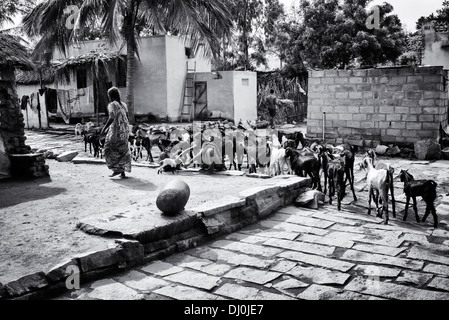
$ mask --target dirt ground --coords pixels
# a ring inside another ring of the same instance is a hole
[[[78,221],[88,216],[105,213],[118,208],[144,211],[146,207],[154,206],[157,195],[164,185],[173,179],[181,179],[189,185],[191,194],[185,210],[192,208],[205,202],[219,199],[226,195],[236,195],[244,189],[267,184],[267,180],[244,177],[209,175],[194,173],[181,173],[174,175],[170,173],[157,174],[157,169],[134,166],[127,180],[117,177],[111,178],[107,176],[112,172],[103,164],[77,164],[47,159],[46,163],[49,165],[50,177],[28,181],[0,181],[0,283],[6,283],[34,272],[47,271],[58,264],[81,253],[104,249],[112,239],[104,239],[98,236],[89,235],[76,228]]]

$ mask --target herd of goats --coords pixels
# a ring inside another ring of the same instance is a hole
[[[192,164],[201,167],[200,172],[210,173],[215,171],[232,169],[241,170],[245,159],[249,173],[264,173],[272,176],[286,173],[311,178],[311,187],[328,195],[330,205],[332,205],[332,197],[336,196],[338,210],[341,210],[341,202],[346,194],[346,186],[348,182],[355,202],[358,200],[354,190],[354,171],[356,147],[346,144],[335,146],[317,141],[307,141],[301,132],[287,133],[269,129],[259,129],[249,122],[245,123],[240,122],[238,126],[224,122],[207,122],[195,131],[193,125],[181,129],[136,125],[132,127],[129,137],[129,144],[134,162],[142,158],[142,152],[145,148],[147,155],[146,161],[154,162],[151,149],[156,146],[160,150],[158,174],[166,171],[174,173],[182,167],[186,168]],[[384,223],[388,224],[389,217],[388,210],[389,194],[391,195],[392,213],[396,218],[393,179],[394,168],[388,164],[378,161],[374,149],[368,149],[364,154],[362,162],[358,164],[366,173],[366,181],[369,195],[368,204],[368,214],[371,214],[371,202],[374,201],[379,218],[385,214]],[[436,229],[438,221],[434,204],[437,195],[436,191],[437,183],[432,180],[417,180],[406,170],[401,170],[399,174],[400,181],[404,184],[403,190],[406,195],[406,202],[403,220],[406,220],[410,199],[412,199],[416,222],[420,221],[418,214],[416,197],[421,196],[426,204],[425,214],[422,219],[423,223],[431,212]],[[81,131],[75,130],[75,134],[83,135],[86,153],[88,144],[91,152],[93,147],[95,157],[102,157],[102,147],[104,139],[95,128],[84,125]],[[320,184],[323,176],[324,187]]]

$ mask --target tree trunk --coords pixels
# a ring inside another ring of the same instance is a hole
[[[128,119],[130,124],[133,125],[135,124],[134,94],[134,87],[135,65],[135,52],[136,48],[134,38],[134,33],[135,17],[134,13],[136,9],[136,0],[131,0],[128,9],[128,13],[125,17],[125,35],[127,46],[127,77],[126,84],[127,88],[126,95],[126,101],[128,109]]]
[[[127,88],[126,95],[126,101],[128,108],[128,117],[130,124],[135,124],[135,120],[134,97],[134,87],[135,65],[135,55],[134,44],[133,40],[128,38],[127,41],[127,77],[126,84]]]

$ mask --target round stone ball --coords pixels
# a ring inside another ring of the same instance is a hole
[[[187,203],[190,196],[190,189],[187,183],[179,179],[175,179],[164,186],[159,193],[156,200],[156,206],[165,214],[170,215],[174,215],[182,211]]]

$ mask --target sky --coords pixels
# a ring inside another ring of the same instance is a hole
[[[442,7],[443,0],[373,0],[369,5],[370,8],[372,5],[381,4],[384,2],[390,3],[394,8],[393,14],[397,14],[403,25],[403,28],[411,32],[415,31],[416,21],[422,16],[427,16],[432,13],[436,13],[436,10]],[[293,4],[299,4],[299,0],[280,0],[280,2],[284,4],[285,9],[287,9]]]

